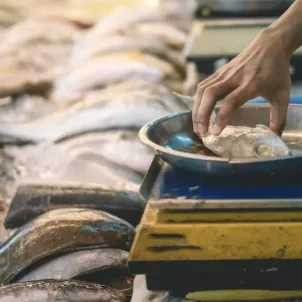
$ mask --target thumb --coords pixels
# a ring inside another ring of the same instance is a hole
[[[285,92],[283,91],[278,93],[271,99],[270,125],[269,123],[269,125],[270,129],[274,132],[279,135],[281,135],[283,131],[286,124],[287,113],[289,102],[289,92]]]

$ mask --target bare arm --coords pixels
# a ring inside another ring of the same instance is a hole
[[[210,130],[212,134],[218,135],[229,122],[235,111],[246,102],[251,99],[260,96],[264,97],[271,105],[270,127],[274,132],[279,133],[285,124],[290,94],[290,57],[295,50],[302,45],[302,0],[296,0],[288,10],[277,20],[267,28],[261,31],[248,48],[227,64],[222,67],[214,74],[199,84],[193,109],[192,114],[194,132],[201,136],[206,133],[208,129],[210,116],[217,102],[223,99],[223,103],[218,113]]]

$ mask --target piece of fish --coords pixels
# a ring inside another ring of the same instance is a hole
[[[3,244],[0,249],[0,283],[5,284],[9,282],[25,269],[41,260],[54,255],[69,251],[95,247],[129,249],[132,240],[134,236],[135,231],[133,227],[125,221],[107,213],[101,211],[75,208],[66,208],[49,211],[24,225]]]
[[[51,97],[54,101],[59,103],[69,101],[77,101],[84,97],[88,91],[106,86],[127,80],[142,80],[154,83],[157,83],[166,78],[175,79],[179,79],[183,78],[173,65],[152,55],[138,52],[126,52],[122,53],[115,53],[93,58],[88,62],[80,66],[74,67],[56,79],[54,83],[54,90]]]
[[[194,302],[193,300],[189,300],[184,298],[177,298],[170,295],[169,292],[157,291],[151,291],[147,289],[146,280],[146,279],[145,275],[137,275],[134,280],[133,292],[133,296],[132,297],[131,302]]]
[[[73,44],[79,36],[79,32],[77,28],[70,23],[62,19],[58,18],[37,17],[28,19],[13,26],[1,33],[0,52],[0,96],[4,96],[31,90],[41,92],[49,88],[52,83],[53,78],[60,74],[66,65]]]
[[[264,125],[256,125],[256,128],[241,126],[227,126],[218,137],[210,134],[207,134],[202,137],[203,144],[214,153],[221,157],[230,159],[243,158],[272,158],[277,157],[290,156],[290,150],[283,140]]]
[[[103,157],[110,161],[120,165],[125,166],[137,172],[144,174],[148,171],[150,165],[154,157],[154,151],[146,145],[142,144],[138,136],[138,132],[133,130],[112,130],[101,132],[84,134],[58,143],[58,146],[69,153],[75,156],[82,154],[80,153],[90,152]]]
[[[90,99],[89,98],[82,102],[48,116],[47,118],[38,120],[32,123],[14,124],[0,124],[0,136],[11,138],[21,141],[41,142],[48,140],[57,141],[67,137],[82,133],[100,130],[106,130],[114,128],[134,128],[139,129],[145,124],[159,117],[176,112],[187,110],[187,107],[180,99],[173,96],[168,98],[163,98],[163,94],[155,94],[142,91],[133,91],[135,92],[123,93],[120,96],[100,98],[96,96]]]
[[[49,102],[46,98],[36,95],[29,95],[25,94],[13,100],[7,104],[0,107],[0,123],[7,122],[5,123],[14,122],[28,122],[45,116],[56,111],[58,107],[53,103]]]
[[[186,11],[184,8],[180,9],[176,9],[175,4],[162,4],[160,3],[155,7],[144,5],[140,5],[119,7],[106,17],[101,20],[90,30],[88,32],[76,47],[78,49],[84,49],[92,41],[96,39],[101,39],[105,36],[110,35],[138,23],[156,21],[162,21],[172,17],[180,19],[187,19],[187,16],[191,14],[190,10]]]
[[[172,63],[183,73],[185,68],[185,57],[179,52],[168,47],[164,41],[154,34],[150,33],[146,34],[143,32],[149,30],[146,23],[145,27],[138,28],[137,32],[133,29],[118,33],[100,40],[92,40],[90,45],[78,52],[76,46],[71,57],[71,64],[74,66],[78,66],[88,62],[93,58],[105,54],[117,52],[140,52],[157,56]],[[142,31],[141,34],[138,30]]]
[[[12,200],[4,222],[5,227],[10,229],[19,227],[40,215],[51,210],[62,208],[74,207],[81,208],[100,210],[124,219],[132,225],[136,226],[140,220],[146,203],[137,191],[131,191],[126,186],[124,190],[119,191],[97,184],[83,183],[79,182],[34,180],[35,181],[27,181],[20,184]]]
[[[20,283],[16,283],[0,287],[0,302],[52,302],[56,301],[73,302],[118,302],[125,301],[125,296],[117,290],[102,285],[91,283],[74,280],[63,281],[47,280],[30,282]]]
[[[182,48],[184,46],[187,36],[184,32],[174,27],[167,23],[163,22],[142,22],[144,23],[139,23],[134,25],[134,31],[141,35],[147,35],[156,36],[159,38],[168,45],[174,47],[178,48]]]
[[[128,269],[122,268],[110,268],[100,271],[93,272],[76,277],[77,280],[91,282],[100,284],[105,285],[118,290],[125,295],[128,299],[132,297],[133,292],[133,288],[134,276],[130,275]]]
[[[77,251],[61,255],[51,259],[49,259],[37,267],[30,270],[25,270],[24,274],[14,282],[23,282],[43,280],[47,279],[64,280],[73,279],[79,276],[93,272],[103,272],[109,269],[117,268],[122,269],[127,269],[127,264],[128,252],[116,249],[93,249],[89,250]]]
[[[9,191],[9,196],[13,197],[19,184],[25,180],[36,179],[51,180],[56,182],[67,181],[90,182],[103,185],[109,189],[117,191],[122,191],[127,190],[137,192],[144,176],[124,166],[121,166],[107,160],[103,157],[85,152],[78,156],[74,156],[62,150],[56,145],[50,142],[46,142],[38,145],[29,145],[18,147],[5,148],[10,149],[9,153],[13,159],[13,166],[14,176],[11,183]]]

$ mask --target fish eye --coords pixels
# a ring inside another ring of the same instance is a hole
[[[255,150],[256,154],[260,156],[266,157],[270,157],[272,154],[272,147],[269,145],[265,144],[261,144],[257,146],[256,145]]]

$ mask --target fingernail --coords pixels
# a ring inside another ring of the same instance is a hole
[[[199,123],[198,126],[198,130],[199,134],[203,135],[206,134],[207,130],[203,125]]]
[[[196,133],[197,135],[198,131],[198,127],[196,123],[193,123],[193,129],[194,133]]]
[[[210,130],[211,134],[216,136],[220,134],[221,130],[221,128],[216,124],[214,124],[211,128]]]

